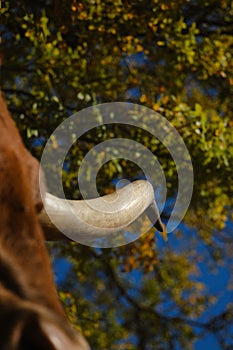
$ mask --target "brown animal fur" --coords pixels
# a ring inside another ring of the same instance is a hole
[[[42,208],[42,201],[39,188],[38,174],[39,170],[39,162],[28,153],[23,144],[18,131],[10,116],[2,96],[0,96],[0,350],[27,350],[31,349],[62,350],[75,349],[83,350],[89,349],[82,337],[73,333],[64,316],[63,310],[59,301],[53,279],[52,271],[47,251],[45,246],[43,233],[38,220],[38,213]],[[57,336],[59,339],[54,340]]]

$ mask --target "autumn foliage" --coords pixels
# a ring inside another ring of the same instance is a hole
[[[222,349],[230,349],[233,314],[229,291],[232,286],[230,267],[232,263],[232,231],[233,184],[232,175],[233,153],[233,117],[232,113],[233,79],[233,38],[232,34],[233,12],[232,1],[225,0],[217,1],[184,0],[172,1],[129,1],[71,0],[61,1],[7,1],[3,7],[2,74],[2,87],[22,135],[29,149],[39,158],[46,140],[56,127],[68,116],[77,111],[94,104],[112,101],[129,101],[144,105],[164,115],[180,133],[188,148],[193,162],[195,182],[192,202],[183,222],[166,242],[152,230],[138,241],[123,247],[104,250],[93,249],[73,244],[60,245],[51,248],[51,254],[69,257],[69,272],[60,282],[61,296],[73,322],[81,327],[94,349],[122,349],[126,350],[163,349],[194,349],[195,341],[210,334]],[[176,167],[166,148],[150,135],[134,128],[121,128],[112,126],[100,128],[83,135],[70,151],[63,176],[65,189],[68,197],[80,198],[77,182],[77,168],[86,152],[95,145],[114,136],[131,138],[143,144],[157,156],[166,176],[168,191],[168,203],[161,217],[165,223],[174,204],[177,187]],[[113,190],[113,179],[124,177],[132,180],[142,175],[136,165],[118,157],[101,168],[96,182],[100,193]],[[213,272],[222,270],[227,275],[227,281],[218,291],[210,282]],[[218,300],[222,300],[220,309],[215,309]],[[55,190],[51,182],[50,191]]]

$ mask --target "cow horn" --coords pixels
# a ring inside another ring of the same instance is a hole
[[[154,197],[154,192],[153,187],[147,180],[138,180],[120,189],[115,192],[95,199],[81,200],[68,200],[59,198],[47,193],[45,194],[44,208],[40,215],[40,221],[45,231],[47,239],[56,240],[62,237],[59,231],[62,232],[70,238],[76,241],[80,241],[99,238],[102,238],[125,228],[133,222],[145,211],[157,230],[163,232],[164,229]]]

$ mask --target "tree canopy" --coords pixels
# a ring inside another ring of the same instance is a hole
[[[191,204],[182,224],[168,238],[168,242],[164,242],[153,229],[138,240],[126,246],[108,249],[96,249],[72,243],[49,245],[54,259],[65,257],[69,262],[65,276],[59,278],[60,294],[72,322],[81,329],[94,349],[148,350],[153,349],[193,349],[200,339],[212,336],[219,349],[231,349],[233,339],[232,280],[229,273],[232,268],[233,236],[233,179],[232,175],[233,153],[233,56],[233,3],[229,0],[214,1],[184,0],[173,1],[75,0],[19,1],[13,0],[2,2],[2,39],[1,46],[2,68],[2,89],[25,143],[32,153],[40,159],[46,140],[58,125],[70,115],[86,107],[105,102],[128,101],[144,105],[161,114],[178,130],[190,153],[194,169],[194,189]],[[103,127],[83,135],[73,146],[63,176],[66,193],[71,198],[80,198],[77,182],[77,166],[87,152],[95,145],[114,136],[135,139],[156,154],[166,176],[168,191],[167,205],[161,217],[166,223],[177,191],[177,177],[175,164],[165,147],[154,137],[135,128]],[[140,169],[131,162],[119,158],[104,164],[96,181],[101,194],[114,190],[114,179],[125,177],[131,180],[141,176]],[[214,285],[213,273],[224,277],[227,282],[220,283],[221,289]],[[60,260],[55,260],[55,267]]]

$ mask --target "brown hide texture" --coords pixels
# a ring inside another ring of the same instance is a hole
[[[38,213],[42,208],[42,202],[40,194],[38,177],[39,163],[28,153],[23,144],[18,131],[10,116],[2,96],[0,94],[0,350],[30,350],[34,349],[47,350],[83,350],[88,348],[82,336],[73,332],[65,318],[64,313],[58,298],[48,254],[45,246],[43,233],[38,220]]]

